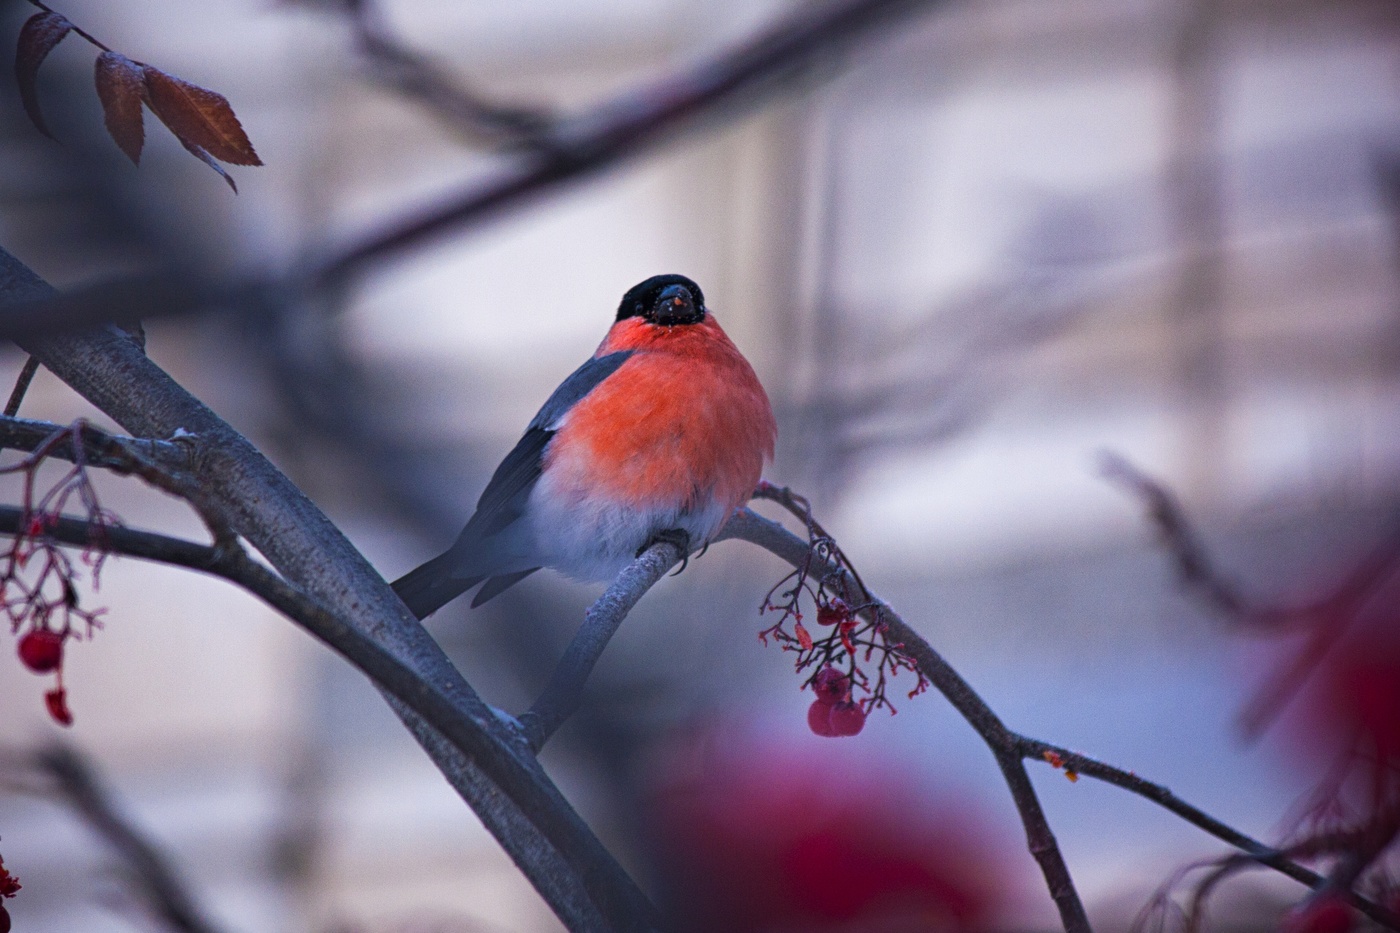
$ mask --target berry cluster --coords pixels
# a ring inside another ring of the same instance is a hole
[[[881,604],[873,600],[855,601],[851,592],[869,593],[839,546],[812,517],[806,501],[784,489],[784,500],[807,525],[811,547],[803,563],[777,583],[766,595],[760,612],[778,612],[778,622],[758,634],[765,646],[770,637],[786,651],[796,652],[795,668],[800,673],[812,671],[802,687],[811,686],[816,696],[807,719],[814,733],[825,736],[849,736],[861,732],[868,714],[881,707],[897,712],[887,695],[888,682],[902,671],[912,672],[917,681],[907,695],[912,698],[928,689],[929,682],[901,643],[891,641]],[[804,594],[815,604],[818,633],[814,635],[803,623],[802,599]]]
[[[3,859],[0,859],[0,933],[9,933],[11,926],[11,919],[3,904],[4,899],[13,898],[22,887],[15,876],[10,873],[4,866]]]
[[[846,675],[829,666],[819,671],[811,683],[816,697],[808,712],[808,725],[815,734],[828,737],[849,736],[857,734],[864,728],[866,712],[851,699],[851,681]]]
[[[89,529],[88,545],[81,558],[95,587],[106,555],[106,531],[118,524],[116,517],[101,506],[89,476],[83,442],[84,424],[80,421],[54,434],[19,463],[0,469],[0,474],[20,474],[23,480],[20,527],[0,554],[0,609],[9,620],[12,633],[21,633],[16,650],[22,663],[37,675],[56,674],[56,685],[44,695],[48,713],[62,725],[72,724],[62,677],[65,641],[90,636],[100,625],[102,611],[81,608],[76,582],[82,575],[78,565],[52,536],[70,502],[79,505]],[[36,494],[40,467],[61,450],[73,463],[42,495]]]

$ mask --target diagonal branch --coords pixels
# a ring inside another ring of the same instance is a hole
[[[369,60],[374,78],[426,108],[451,128],[473,142],[541,149],[549,147],[548,136],[554,118],[542,110],[502,105],[489,100],[465,85],[441,66],[398,41],[384,25],[383,16],[371,0],[352,0],[344,5],[359,49]]]
[[[212,548],[151,533],[111,528],[107,542],[109,551],[208,572],[241,586],[298,624],[353,664],[375,684],[409,708],[464,753],[543,831],[562,857],[588,874],[607,872],[612,857],[582,824],[566,818],[568,805],[523,748],[493,741],[484,723],[458,707],[441,689],[395,658],[378,643],[249,556],[235,540]],[[93,527],[86,521],[64,518],[49,532],[57,541],[82,547],[89,546]],[[22,528],[20,509],[0,506],[0,533],[17,534]],[[652,929],[659,925],[659,917],[651,910],[631,917],[623,929]],[[487,712],[491,725],[499,725],[495,712]]]
[[[560,726],[577,711],[586,682],[601,655],[627,615],[645,593],[663,577],[682,557],[674,543],[660,542],[651,546],[619,574],[604,593],[588,610],[582,626],[556,667],[544,691],[527,712],[520,716],[519,721],[532,748],[537,753]]]
[[[1164,787],[1145,780],[1132,773],[1051,744],[1012,732],[947,661],[882,600],[865,591],[894,637],[917,662],[921,670],[992,749],[1020,809],[1023,803],[1033,809],[1021,813],[1031,846],[1068,928],[1074,930],[1066,916],[1078,901],[1072,886],[1062,888],[1069,876],[1050,832],[1033,794],[1027,795],[1023,769],[1009,769],[1009,760],[1039,759],[1117,786],[1153,802],[1238,849],[1256,861],[1312,887],[1325,882],[1325,878],[1184,801]],[[778,524],[743,508],[726,526],[720,537],[750,541],[795,566],[809,558],[809,543]],[[1350,891],[1350,903],[1389,929],[1400,930],[1400,915]],[[758,495],[787,505],[788,490],[761,486]]]
[[[1356,618],[1400,569],[1400,526],[1394,529],[1329,593],[1304,605],[1272,606],[1247,600],[1214,563],[1176,496],[1165,484],[1149,476],[1118,454],[1105,452],[1100,457],[1102,474],[1143,501],[1168,553],[1176,564],[1183,583],[1213,611],[1238,624],[1262,630],[1304,625],[1311,629],[1304,644],[1288,663],[1273,672],[1239,717],[1246,738],[1257,738],[1295,695]]]
[[[433,694],[423,702],[442,703],[459,718],[452,734],[437,729],[408,703],[383,687],[397,713],[454,787],[568,927],[579,929],[654,927],[655,908],[588,829],[506,723],[496,717],[343,533],[246,439],[176,383],[122,333],[110,327],[77,333],[26,337],[21,343],[49,369],[135,436],[169,437],[182,430],[200,437],[194,479],[230,527],[253,546],[293,585],[397,664],[405,665]],[[45,300],[56,292],[6,251],[0,250],[0,302]],[[528,786],[510,789],[499,786],[486,768],[490,759],[528,777]],[[525,793],[546,812],[527,812],[511,794]],[[483,742],[490,753],[479,760],[468,748]],[[581,847],[592,855],[575,862],[569,856]]]
[[[833,564],[822,572],[846,574],[850,592],[865,594],[869,614],[887,625],[892,640],[903,645],[903,650],[915,660],[921,671],[981,736],[993,754],[1011,792],[1027,836],[1028,847],[1038,863],[1067,933],[1090,930],[1089,922],[1067,866],[1023,766],[1019,740],[954,668],[892,609],[842,569]],[[744,508],[726,526],[721,536],[739,538],[757,544],[796,567],[810,560],[810,544],[779,525]],[[788,490],[762,484],[755,496],[774,500],[800,514]]]
[[[882,27],[937,5],[935,0],[836,0],[819,5],[804,4],[779,22],[737,46],[653,84],[631,90],[556,124],[548,147],[430,211],[401,219],[309,270],[308,278],[317,285],[332,286],[365,268],[453,230],[479,223],[551,190],[644,151],[704,119],[733,115],[724,109],[740,103],[753,106],[772,96],[781,82],[789,80],[822,55],[830,55],[869,39]]]
[[[85,464],[112,470],[119,473],[129,473],[133,471],[129,453],[134,451],[166,471],[185,474],[192,469],[195,446],[192,438],[165,441],[145,438],[122,437],[82,426],[77,429],[82,441]],[[32,453],[42,448],[57,435],[69,431],[71,427],[49,422],[0,415],[0,449],[13,449]],[[46,457],[72,462],[75,458],[72,447],[60,444],[49,447],[45,452]]]
[[[12,417],[16,415],[39,368],[39,362],[32,357],[27,357],[4,409],[4,416]]]
[[[74,749],[62,744],[55,744],[37,753],[34,762],[52,777],[57,785],[57,793],[71,805],[90,827],[103,837],[121,856],[125,864],[131,868],[150,905],[155,908],[165,925],[180,933],[218,933],[219,928],[203,915],[190,892],[169,860],[141,831],[122,815],[90,763]]]

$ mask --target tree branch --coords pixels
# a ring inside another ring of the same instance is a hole
[[[26,359],[4,410],[4,415],[11,417],[16,415],[34,377],[38,373],[39,365],[37,360],[31,356]]]
[[[103,837],[120,855],[124,863],[132,869],[149,903],[168,927],[181,933],[217,933],[219,928],[202,915],[191,894],[166,856],[123,816],[91,765],[77,752],[68,746],[55,744],[34,755],[36,765],[51,776],[57,784],[57,793],[71,805],[89,826]]]
[[[553,788],[536,778],[532,760],[515,748],[492,742],[481,725],[451,702],[444,693],[316,601],[251,558],[236,541],[213,548],[153,533],[116,528],[103,529],[105,551],[207,572],[238,585],[300,625],[353,664],[382,689],[406,705],[471,758],[549,836],[570,864],[587,865],[611,858],[591,834],[583,834],[559,815],[568,806]],[[66,516],[45,532],[59,542],[80,547],[90,547],[95,525]],[[0,533],[17,534],[23,530],[21,509],[0,506]],[[650,929],[660,924],[655,914],[640,925],[633,923],[626,928]]]
[[[1209,609],[1238,624],[1261,629],[1275,629],[1303,624],[1312,627],[1307,640],[1290,662],[1275,670],[1238,717],[1246,738],[1257,738],[1283,709],[1349,627],[1350,623],[1400,568],[1400,528],[1393,529],[1339,585],[1319,599],[1297,606],[1271,606],[1248,601],[1223,575],[1212,560],[1176,496],[1163,483],[1144,473],[1118,454],[1106,452],[1100,456],[1103,475],[1142,500],[1188,591],[1196,593]]]
[[[869,597],[871,614],[878,612],[893,636],[916,661],[921,671],[981,736],[992,751],[1007,780],[1026,828],[1028,841],[1068,929],[1087,929],[1087,919],[1078,927],[1070,925],[1078,900],[1063,860],[1028,782],[1023,785],[1024,769],[1009,766],[1032,757],[1111,784],[1148,799],[1243,852],[1255,860],[1311,887],[1323,883],[1323,877],[1180,799],[1166,788],[1089,757],[1010,731],[965,680],[887,604],[851,579],[848,585]],[[764,548],[797,568],[810,556],[810,544],[777,523],[742,508],[725,527],[719,537],[744,540]],[[1371,918],[1393,930],[1400,930],[1400,916],[1353,892],[1348,895],[1351,903]],[[784,490],[771,487],[757,495],[787,506]],[[835,572],[838,568],[831,566],[816,572]]]
[[[748,41],[668,78],[600,103],[578,116],[556,123],[548,151],[538,152],[427,213],[402,219],[326,260],[307,274],[312,284],[329,288],[369,266],[454,229],[479,223],[525,201],[653,147],[675,133],[744,99],[751,106],[772,95],[780,82],[791,77],[822,54],[832,54],[869,38],[880,27],[934,6],[937,0],[834,0],[816,10],[808,3]]]
[[[424,106],[450,128],[474,142],[534,149],[550,149],[549,135],[553,122],[552,116],[540,109],[499,105],[474,92],[441,66],[399,42],[384,25],[382,15],[372,0],[352,0],[344,6],[360,50],[370,61],[373,78]]]
[[[193,466],[194,439],[165,441],[152,439],[115,436],[84,426],[78,430],[83,442],[84,462],[89,466],[97,466],[120,473],[132,473],[132,464],[127,452],[134,451],[165,470],[177,473],[188,473]],[[33,452],[70,427],[51,422],[0,416],[0,448]],[[72,447],[59,444],[46,451],[46,457],[72,462],[76,459]]]
[[[626,616],[646,592],[662,578],[683,556],[672,542],[659,542],[649,547],[621,572],[588,611],[581,627],[556,667],[544,691],[527,712],[518,719],[532,748],[537,753],[560,726],[578,709],[584,686],[598,660]]]
[[[407,667],[463,718],[461,729],[530,776],[529,787],[510,789],[498,787],[472,753],[455,743],[465,736],[440,733],[397,697],[392,704],[429,755],[570,929],[643,928],[654,926],[655,910],[554,787],[514,733],[495,716],[378,575],[336,527],[250,443],[166,375],[122,333],[109,329],[26,338],[23,346],[60,378],[134,434],[166,438],[181,430],[200,437],[193,479],[217,503],[230,526],[254,546],[290,581],[344,620],[344,624]],[[0,301],[46,299],[54,290],[9,254],[0,249]],[[512,797],[511,792],[546,798],[549,819],[541,826]],[[576,864],[566,855],[582,846],[595,856]]]
[[[103,550],[111,553],[220,575],[218,569],[220,556],[218,548],[156,533],[131,529],[120,526],[96,526],[86,520],[64,516],[51,526],[46,526],[43,533],[59,543],[80,548],[89,548],[100,535]],[[27,533],[26,523],[31,519],[21,508],[0,505],[0,534],[13,536]]]
[[[948,662],[887,605],[843,569],[832,565],[815,572],[821,574],[839,572],[847,576],[849,592],[864,594],[870,604],[866,617],[876,616],[887,626],[892,641],[903,644],[903,650],[915,660],[920,670],[974,728],[990,748],[1006,780],[1026,832],[1029,849],[1038,862],[1067,933],[1079,933],[1090,930],[1088,919],[1061,852],[1023,767],[1017,737]],[[763,547],[797,568],[810,559],[810,545],[779,525],[743,508],[728,523],[720,536],[740,538]],[[788,491],[762,483],[754,496],[775,501],[799,515]]]

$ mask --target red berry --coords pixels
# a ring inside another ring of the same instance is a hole
[[[833,704],[829,717],[829,724],[835,736],[854,736],[861,732],[865,723],[866,715],[859,705],[849,700]]]
[[[849,677],[829,665],[820,670],[814,678],[812,684],[814,693],[819,700],[829,704],[833,704],[849,699],[851,687]]]
[[[833,705],[818,698],[810,705],[808,713],[808,722],[812,732],[819,736],[834,737],[838,734],[834,731],[830,721]]]
[[[819,606],[817,614],[817,622],[822,625],[831,626],[850,619],[849,607],[841,599],[834,599],[828,606]]]
[[[34,629],[24,635],[18,643],[18,653],[21,660],[31,671],[41,674],[56,670],[62,664],[63,636],[58,633],[45,629]]]
[[[1302,905],[1289,912],[1285,917],[1281,925],[1282,933],[1348,933],[1353,927],[1353,915],[1351,910],[1339,896],[1330,895],[1320,900]]]
[[[45,693],[45,702],[49,713],[54,720],[63,726],[71,726],[74,721],[66,702],[66,691],[62,688],[58,688]]]
[[[11,919],[6,909],[0,904],[0,933],[10,933],[12,926]]]

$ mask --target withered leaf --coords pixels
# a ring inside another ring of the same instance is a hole
[[[204,149],[181,138],[180,142],[190,153],[200,159],[221,175],[236,195],[237,187],[235,181],[218,161]]]
[[[46,126],[38,103],[36,87],[37,74],[44,60],[74,26],[64,17],[56,12],[46,11],[35,14],[27,20],[20,31],[16,55],[16,78],[24,110],[39,131],[52,139],[52,134]]]
[[[106,128],[116,143],[133,162],[138,164],[144,143],[144,133],[142,109],[146,86],[144,77],[145,67],[116,52],[105,51],[96,59],[95,72],[97,92],[102,104]]]
[[[217,93],[190,83],[148,66],[145,70],[147,97],[152,110],[187,148],[197,148],[213,158],[230,164],[254,166],[263,165],[226,98]]]

